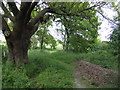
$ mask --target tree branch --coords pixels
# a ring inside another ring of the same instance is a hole
[[[43,16],[48,12],[50,12],[50,8],[46,8],[44,9],[38,13],[38,15],[30,21],[30,24],[35,25],[37,22],[38,24],[38,21],[42,22],[43,20]]]
[[[25,16],[27,12],[30,7],[32,2],[21,2],[21,6],[20,8],[21,14],[22,12]]]
[[[109,18],[107,18],[107,17],[103,15],[103,13],[97,10],[91,9],[92,11],[96,11],[97,12],[104,18],[110,22],[111,22],[115,24],[119,25],[119,24]]]
[[[19,11],[15,3],[16,2],[7,2],[9,6],[11,11],[14,15],[15,17],[19,12]]]
[[[40,22],[39,20],[38,23],[35,24],[34,28],[30,31],[29,32],[29,37],[31,37],[37,30],[39,26]]]
[[[5,6],[3,2],[2,3],[2,8],[5,14],[3,15],[8,18],[13,22],[15,21],[13,16],[12,16],[8,10]]]
[[[26,15],[27,17],[25,19],[25,23],[28,23],[31,18],[31,13],[33,9],[34,9],[38,2],[33,2],[29,9],[28,10]]]
[[[88,19],[90,23],[93,27],[98,28],[98,26],[94,25],[91,21],[89,17]]]
[[[63,16],[65,15],[70,16],[80,16],[80,14],[73,13],[65,12],[67,11],[62,8],[64,7],[60,7],[58,8],[51,8],[54,9],[50,12],[52,13],[60,15],[64,15]],[[105,2],[98,2],[98,3],[93,5],[93,6],[86,8],[83,9],[78,11],[80,13],[82,13],[88,10],[90,10],[96,7],[101,7],[105,5],[107,3]],[[61,13],[55,12],[58,10],[60,9],[63,13]],[[74,4],[73,3],[73,5],[74,5]]]
[[[11,35],[11,32],[9,26],[8,27],[7,23],[3,17],[2,18],[2,31],[6,39],[7,38]]]
[[[46,8],[44,9],[40,12],[39,12],[37,16],[30,21],[31,24],[34,25],[40,20],[42,23],[43,19],[42,21],[44,15],[47,13],[47,12],[56,14],[61,15],[74,16],[81,16],[79,14],[67,13],[66,12],[66,11],[61,8],[63,7],[60,7],[56,8]],[[89,10],[95,7],[99,6],[99,3],[97,6],[96,4],[92,6],[84,9],[78,12],[80,12],[81,13],[85,11]],[[59,10],[59,9],[65,13],[60,13],[59,11],[59,13],[55,11]],[[103,4],[103,3],[102,2],[102,4]],[[73,5],[74,5],[74,4],[73,3]]]

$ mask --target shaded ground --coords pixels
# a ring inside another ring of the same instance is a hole
[[[94,86],[97,87],[112,85],[117,86],[118,84],[118,73],[119,72],[115,71],[109,69],[103,68],[98,65],[94,64],[84,61],[78,61],[73,63],[77,65],[77,67],[74,73],[75,83],[78,88],[86,88],[80,84],[80,80],[81,78],[88,81],[86,82],[89,82],[89,84]]]

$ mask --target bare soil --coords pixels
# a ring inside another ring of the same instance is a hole
[[[103,68],[99,65],[93,64],[89,62],[85,61],[78,61],[73,63],[77,66],[75,71],[74,73],[74,77],[76,81],[74,82],[76,82],[76,86],[79,88],[84,88],[84,86],[81,86],[81,85],[79,81],[81,77],[82,78],[88,81],[90,83],[88,84],[95,85],[97,87],[101,86],[112,85],[118,85],[118,71],[111,70],[109,69]]]

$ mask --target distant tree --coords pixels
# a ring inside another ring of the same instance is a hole
[[[38,28],[38,30],[35,35],[37,35],[38,42],[40,43],[40,49],[45,49],[45,44],[48,45],[52,46],[50,47],[54,49],[55,49],[56,44],[56,40],[54,38],[49,32],[49,31],[48,27],[53,24],[52,23],[50,20],[49,22],[45,23],[47,24],[40,25],[42,26]]]
[[[33,49],[37,49],[38,47],[38,40],[36,35],[33,35],[30,40],[30,47],[28,48]]]
[[[47,39],[48,39],[49,32],[48,28],[51,24],[52,26],[52,22],[50,21],[48,22],[47,23],[42,25],[39,27],[37,32],[36,33],[37,37],[38,35],[38,40],[40,44],[40,48],[42,49],[45,48],[45,44],[44,46],[45,42],[47,44],[48,43]]]
[[[49,35],[49,41],[48,39],[49,43],[50,47],[51,45],[51,49],[56,49],[57,43],[57,42],[52,35]]]

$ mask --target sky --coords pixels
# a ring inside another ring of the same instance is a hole
[[[99,21],[103,23],[100,25],[100,30],[99,28],[98,33],[99,35],[101,40],[104,41],[109,41],[110,40],[109,37],[112,32],[113,28],[110,28],[114,26],[114,25],[115,24],[111,23],[100,15],[98,13],[99,19]],[[114,20],[114,16],[118,15],[117,14],[113,9],[105,8],[103,8],[104,14],[105,15],[112,20]],[[101,19],[101,20],[100,21],[100,19]]]
[[[109,41],[109,36],[112,32],[111,33],[112,27],[111,29],[112,24],[110,23],[100,15],[98,13],[99,19],[99,21],[103,22],[102,23],[99,30],[98,31],[99,37],[100,35],[100,40],[103,41]],[[55,39],[60,39],[61,41],[61,35],[58,33],[57,33],[55,29],[58,28],[60,28],[61,25],[56,25],[54,21],[53,23],[53,27],[49,27],[50,31],[50,34],[54,36]],[[113,19],[113,16],[117,15],[116,14],[113,10],[108,8],[104,8],[103,10],[105,15],[107,15],[108,18]],[[5,41],[5,39],[1,31],[0,32],[0,40]]]

